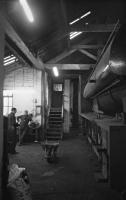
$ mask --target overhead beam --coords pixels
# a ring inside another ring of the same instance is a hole
[[[79,25],[75,26],[77,25],[73,26],[70,26],[70,32],[78,31],[87,32],[112,32],[114,30],[115,24],[96,24],[98,25],[94,24],[90,24],[88,25],[84,25],[86,26],[82,25],[77,26]],[[118,29],[120,26],[119,24]],[[118,30],[117,28],[116,32]]]
[[[67,56],[68,56],[80,48],[81,50],[81,47],[85,47],[87,49],[91,47],[95,49],[95,47],[101,48],[100,47],[102,46],[100,45],[88,45],[87,43],[91,42],[94,38],[92,37],[88,37],[87,39],[87,37],[81,42],[85,44],[80,44],[75,46],[71,46],[71,50],[70,51],[66,51],[63,53],[59,55],[53,59],[49,60],[47,63],[53,64],[54,62],[54,64],[61,60]]]
[[[71,46],[72,49],[96,49],[103,48],[103,45],[96,45],[84,44],[81,44],[77,45]]]
[[[62,81],[66,79],[74,79],[74,78],[78,78],[80,74],[80,73],[73,74],[73,73],[67,74],[67,73],[62,73],[62,72],[61,73],[59,72],[59,77],[57,77],[57,80],[61,81],[62,80]],[[52,79],[54,79],[55,80],[55,77],[52,77]],[[78,71],[79,72],[79,71]],[[81,73],[82,73],[82,72]]]
[[[88,70],[94,67],[94,64],[44,64],[45,69],[49,69],[50,71],[55,65],[58,69],[59,70]]]
[[[67,51],[69,50],[67,50],[62,53],[53,59],[50,60],[46,63],[54,64],[61,60],[70,55],[76,51],[76,49],[72,49],[72,50]]]
[[[77,74],[71,74],[73,73],[69,74],[65,74],[61,75],[63,74],[59,75],[64,78],[62,79],[69,79],[78,78],[79,76],[78,72]]]
[[[67,18],[66,9],[64,4],[64,0],[60,0],[61,9],[61,13],[64,21],[64,30],[65,34],[67,37],[67,44],[69,49],[70,47],[70,42],[69,35],[66,33],[69,33],[69,26],[67,22],[68,21]]]
[[[60,42],[58,41],[62,40],[66,38],[67,39],[68,34],[67,33],[63,34],[64,33],[60,31],[59,30],[57,34],[53,34],[52,39],[50,42],[48,39],[48,43],[47,41],[46,45],[43,46],[42,44],[42,47],[39,49],[38,54],[39,55],[41,55],[43,51],[43,49],[45,49],[51,45],[55,45],[55,43]],[[40,43],[41,45],[41,40]]]
[[[84,54],[89,57],[96,61],[97,61],[97,57],[93,55],[93,54],[88,52],[88,51],[83,49],[79,49],[79,53],[80,51],[83,55]]]
[[[55,43],[60,41],[61,40],[65,38],[68,38],[66,37],[70,35],[68,34],[63,34],[62,36],[61,32],[59,35],[55,35],[52,41],[47,43],[46,45],[39,50],[38,54],[40,57],[42,53],[44,49],[45,49],[50,45],[55,45]],[[88,37],[84,38],[81,42],[81,43],[86,44],[90,42],[93,42],[91,41],[95,38],[93,37]]]
[[[29,50],[25,44],[22,40],[18,35],[14,29],[11,25],[5,18],[5,17],[2,16],[2,19],[4,23],[4,27],[6,36],[6,40],[9,40],[13,46],[13,48],[16,48],[17,52],[19,49],[19,56],[22,56],[23,58],[27,63],[28,60],[30,64],[31,62],[31,66],[33,66],[38,69],[40,70],[44,69],[44,67],[43,63],[37,60]]]

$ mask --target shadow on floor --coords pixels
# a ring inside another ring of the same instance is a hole
[[[94,177],[94,173],[99,170],[99,167],[97,159],[95,155],[92,151],[87,141],[86,137],[74,132],[74,137],[68,138],[70,139],[65,139],[61,141],[60,146],[58,150],[59,162],[55,164],[48,164],[44,158],[44,153],[40,144],[36,143],[28,144],[21,147],[17,146],[17,151],[20,152],[16,155],[10,155],[10,163],[15,163],[20,164],[18,165],[27,169],[30,178],[33,200],[93,200],[120,200],[120,196],[117,192],[112,190],[107,183],[98,183]]]

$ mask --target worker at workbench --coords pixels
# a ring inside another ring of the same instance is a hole
[[[22,145],[23,143],[24,136],[27,134],[29,127],[28,125],[31,120],[32,120],[31,115],[29,115],[27,110],[24,111],[24,116],[23,114],[20,118],[20,129],[19,133],[20,131],[19,136],[19,145]]]

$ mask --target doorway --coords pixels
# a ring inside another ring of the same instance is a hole
[[[61,108],[63,103],[63,84],[61,83],[53,83],[52,94],[52,101],[51,106],[57,108]]]

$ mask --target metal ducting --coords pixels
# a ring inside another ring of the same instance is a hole
[[[126,75],[126,38],[125,40],[126,32],[126,26],[122,25],[119,30],[113,34],[113,36],[110,41],[105,50],[94,71],[90,77],[85,87],[84,92],[84,97],[87,98],[92,98],[99,94],[103,91],[119,82],[120,82],[121,77],[125,77]]]

